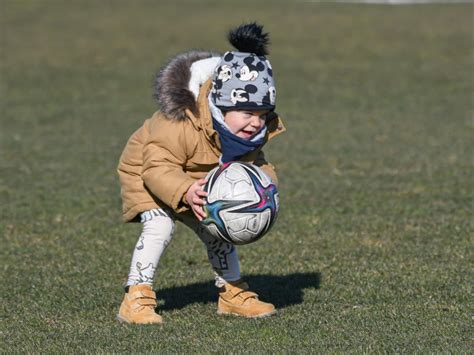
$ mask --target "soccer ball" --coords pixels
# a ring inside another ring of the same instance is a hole
[[[268,176],[259,168],[251,164],[240,162],[229,162],[213,170],[206,176],[207,182],[204,189],[208,194],[204,208],[207,217],[201,222],[210,234],[228,243],[240,245],[254,242],[262,237],[268,232],[275,221],[279,210],[279,197],[277,189]]]

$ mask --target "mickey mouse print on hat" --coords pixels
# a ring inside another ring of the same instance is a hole
[[[263,27],[254,23],[242,25],[229,32],[228,41],[238,50],[225,53],[219,62],[213,76],[213,87],[211,93],[211,98],[216,107],[224,111],[234,109],[263,109],[274,110],[275,106],[276,92],[271,64],[264,55],[267,55],[268,34],[262,31]]]

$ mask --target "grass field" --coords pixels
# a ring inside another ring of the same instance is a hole
[[[315,352],[424,352],[472,353],[473,316],[474,154],[474,47],[472,22],[474,5],[374,6],[278,2],[205,2],[112,1],[1,1],[0,225],[2,270],[1,275],[0,353],[121,352]],[[233,25],[257,18],[272,34],[271,58],[277,81],[279,111],[289,131],[270,143],[265,152],[280,171],[281,216],[272,232],[256,244],[239,248],[244,276],[260,295],[280,308],[277,316],[259,321],[217,316],[211,270],[202,243],[181,225],[159,267],[156,288],[165,325],[146,327],[121,326],[115,320],[132,251],[141,227],[122,224],[116,164],[128,136],[157,109],[152,97],[153,74],[174,54],[193,48],[229,50],[223,34]]]

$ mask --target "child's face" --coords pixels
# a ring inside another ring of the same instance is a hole
[[[265,125],[265,115],[270,111],[266,110],[234,110],[225,112],[224,117],[224,121],[229,127],[232,133],[243,139],[249,140],[255,136]]]

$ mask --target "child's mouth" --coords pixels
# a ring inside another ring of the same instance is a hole
[[[256,132],[243,130],[240,132],[243,134],[243,138],[251,138],[255,133]]]

